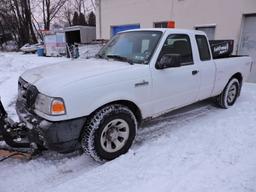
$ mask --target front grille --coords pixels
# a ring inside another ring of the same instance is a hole
[[[36,100],[37,94],[38,96],[38,91],[36,87],[33,85],[32,85],[21,78],[19,78],[18,85],[18,100],[23,103],[24,103],[26,107],[31,108],[34,104]]]

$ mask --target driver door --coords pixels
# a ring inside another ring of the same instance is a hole
[[[156,114],[163,113],[176,108],[190,104],[197,101],[197,97],[199,89],[200,82],[200,77],[197,65],[194,63],[192,49],[191,45],[190,36],[186,34],[170,34],[165,41],[158,58],[156,62],[159,62],[162,56],[166,54],[176,54],[180,55],[181,66],[177,67],[171,67],[163,69],[156,69],[156,67],[152,68],[153,94],[152,92],[153,99],[154,113]]]

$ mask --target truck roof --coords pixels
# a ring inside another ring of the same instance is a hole
[[[193,34],[206,35],[203,31],[196,30],[182,29],[174,28],[176,29],[166,28],[139,28],[141,29],[137,29],[127,30],[119,33],[134,31],[160,31],[164,33],[168,31],[170,32],[177,33]]]

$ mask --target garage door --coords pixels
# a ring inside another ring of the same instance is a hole
[[[214,40],[215,38],[215,26],[210,26],[208,27],[195,27],[196,30],[199,30],[205,32],[209,40]]]
[[[128,25],[114,26],[112,28],[112,36],[113,36],[119,32],[133,29],[137,29],[140,28],[140,25],[136,24],[134,25]]]
[[[251,15],[253,16],[245,16],[244,20],[244,24],[242,32],[241,43],[240,47],[239,54],[244,55],[250,55],[253,59],[254,63],[253,64],[252,72],[249,78],[250,83],[251,82],[255,82],[256,84],[256,15]]]

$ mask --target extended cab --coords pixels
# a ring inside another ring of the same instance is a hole
[[[20,119],[29,129],[30,134],[29,141],[35,145],[60,152],[68,152],[79,148],[88,153],[96,160],[111,160],[128,151],[133,142],[137,128],[143,120],[155,117],[173,110],[214,96],[218,104],[223,108],[228,108],[232,106],[240,94],[242,85],[249,75],[252,62],[251,58],[244,56],[229,56],[225,58],[213,59],[209,43],[205,34],[199,31],[172,29],[141,29],[122,32],[113,37],[99,52],[95,58],[74,61],[41,67],[26,71],[19,79],[19,93],[16,109]]]

